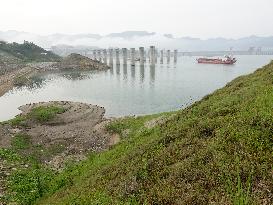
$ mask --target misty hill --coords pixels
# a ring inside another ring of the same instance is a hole
[[[72,35],[64,34],[38,35],[32,33],[13,31],[7,31],[1,32],[0,30],[0,40],[4,40],[10,42],[22,42],[25,40],[30,41],[45,48],[49,48],[56,45],[96,47],[104,48],[115,47],[138,47],[143,46],[147,47],[151,45],[154,45],[159,48],[178,49],[182,51],[211,51],[228,50],[232,47],[235,50],[247,50],[251,47],[255,47],[255,49],[261,48],[263,50],[273,50],[273,36],[265,37],[252,36],[236,39],[218,38],[204,39],[188,37],[175,37],[171,34],[159,34],[154,32],[140,31],[127,31],[119,33],[112,33],[107,35],[93,34],[78,34]]]
[[[116,37],[128,39],[136,37],[142,37],[155,35],[155,32],[150,33],[146,31],[124,31],[126,32],[116,33],[112,33],[106,36],[109,37]]]
[[[57,46],[52,46],[50,50],[56,54],[62,56],[66,56],[72,53],[79,53],[84,54],[90,51],[90,50],[99,49],[99,47],[91,46],[79,46],[63,45],[55,45]]]
[[[26,41],[25,40],[23,44],[15,43],[9,43],[2,41],[0,41],[0,57],[1,61],[7,60],[12,61],[16,60],[17,61],[26,62],[30,62],[34,61],[39,62],[60,61],[60,57],[57,55],[38,46],[31,42]]]

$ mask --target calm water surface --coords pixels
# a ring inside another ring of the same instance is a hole
[[[83,102],[99,105],[105,107],[107,116],[141,115],[167,111],[172,111],[188,105],[219,88],[223,87],[226,83],[239,76],[253,72],[258,68],[270,62],[273,56],[237,56],[238,62],[234,65],[215,65],[197,64],[194,57],[179,57],[177,64],[157,64],[154,68],[147,64],[141,68],[137,63],[136,67],[126,66],[120,65],[106,71],[88,71],[81,72],[71,71],[51,73],[35,76],[31,85],[19,88],[15,88],[0,98],[0,121],[10,119],[20,112],[17,108],[21,105],[29,103],[45,101],[59,100]]]

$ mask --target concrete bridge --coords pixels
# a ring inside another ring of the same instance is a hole
[[[144,47],[134,48],[121,48],[99,49],[94,50],[90,48],[91,49],[78,50],[80,49],[64,50],[63,56],[67,55],[71,53],[77,53],[109,64],[113,64],[114,61],[117,64],[123,63],[124,64],[130,64],[134,66],[137,63],[144,66],[144,63],[150,63],[151,65],[156,64],[159,62],[160,64],[173,62],[176,63],[178,56],[221,56],[233,54],[234,55],[273,55],[273,50],[263,50],[259,49],[255,50],[251,49],[246,51],[229,51],[231,50],[223,51],[190,51],[166,50],[158,49],[154,46],[149,46],[151,47],[145,49]],[[53,50],[48,48],[45,50]]]
[[[162,64],[165,62],[170,64],[171,60],[171,58],[175,64],[177,62],[178,50],[175,50],[171,52],[170,50],[160,50],[160,51],[154,46],[150,46],[147,50],[143,47],[139,47],[138,49],[133,48],[127,49],[129,48],[102,49],[92,50],[90,55],[90,52],[82,54],[87,56],[95,60],[97,60],[110,65],[114,63],[114,62],[118,65],[122,64],[120,63],[127,64],[131,64],[133,67],[138,61],[140,65],[144,65],[146,63],[150,63],[148,64],[154,65],[158,63]],[[160,61],[157,61],[159,57]]]

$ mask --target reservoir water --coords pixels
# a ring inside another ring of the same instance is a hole
[[[0,99],[0,121],[7,120],[13,117],[20,112],[17,108],[24,104],[45,101],[58,101],[60,100],[82,102],[99,105],[105,107],[107,116],[141,115],[176,110],[184,107],[200,99],[204,96],[222,87],[236,77],[254,72],[258,68],[270,62],[273,58],[272,56],[235,56],[238,60],[235,65],[220,65],[198,64],[195,62],[196,57],[179,57],[177,63],[163,64],[156,64],[153,68],[148,63],[141,67],[137,62],[135,67],[131,67],[129,63],[125,65],[116,66],[106,71],[66,71],[40,74],[34,77],[31,84],[27,86],[15,88],[4,95]]]

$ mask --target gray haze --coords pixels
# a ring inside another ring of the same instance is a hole
[[[21,43],[25,40],[30,41],[45,48],[51,48],[52,46],[56,46],[60,49],[65,50],[72,48],[68,46],[75,46],[82,51],[89,47],[109,48],[110,47],[125,47],[129,48],[142,46],[147,47],[154,44],[158,48],[178,49],[181,51],[220,51],[218,50],[227,51],[232,47],[235,50],[247,50],[251,47],[260,48],[264,51],[269,50],[273,50],[273,36],[267,37],[250,36],[238,39],[214,38],[203,40],[198,38],[180,37],[175,38],[172,34],[159,34],[154,32],[140,31],[129,31],[118,33],[113,33],[106,35],[90,34],[80,34],[74,35],[62,34],[40,35],[24,32],[12,31],[0,32],[0,40],[11,42],[17,42]]]
[[[1,0],[1,8],[0,17],[1,21],[0,28],[1,31],[16,30],[45,35],[56,33],[74,34],[83,33],[98,33],[103,35],[128,30],[144,30],[161,34],[172,33],[175,37],[186,36],[196,37],[204,39],[209,38],[223,37],[230,38],[238,38],[251,35],[266,36],[273,35],[273,26],[272,28],[273,17],[272,12],[273,4],[273,0],[133,0],[32,0]]]

